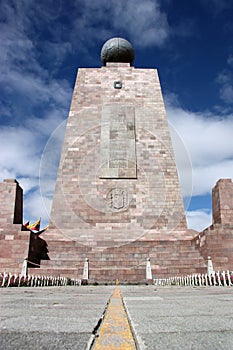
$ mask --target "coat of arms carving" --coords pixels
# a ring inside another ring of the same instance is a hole
[[[128,195],[126,190],[118,188],[112,188],[107,195],[107,199],[108,205],[112,210],[116,210],[116,211],[124,209],[128,207]]]

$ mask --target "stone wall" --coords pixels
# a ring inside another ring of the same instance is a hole
[[[12,273],[17,273],[21,272],[23,261],[28,255],[30,232],[28,231],[22,231],[23,205],[23,192],[17,181],[14,179],[5,179],[0,185],[0,247],[1,245],[0,254],[0,271],[8,271]]]
[[[232,224],[233,222],[233,184],[231,179],[219,179],[212,191],[212,197],[213,219],[213,223],[228,224]]]
[[[0,214],[0,226],[4,226],[8,224],[22,224],[23,212],[23,193],[22,189],[16,179],[5,179],[0,185],[0,205],[1,209]]]
[[[193,241],[193,242],[199,250],[206,261],[209,255],[212,259],[214,271],[229,270],[233,271],[233,184],[231,179],[219,179],[212,191],[212,203],[213,221],[212,225],[199,234]]]
[[[55,190],[51,214],[50,230],[47,235],[53,239],[68,238],[98,249],[125,244],[139,239],[148,240],[188,237],[185,215],[176,166],[158,75],[156,69],[137,69],[126,63],[107,63],[106,67],[97,68],[79,69],[72,100]],[[115,86],[120,83],[121,88]]]

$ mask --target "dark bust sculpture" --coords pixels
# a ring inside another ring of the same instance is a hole
[[[101,53],[101,60],[105,66],[107,62],[123,62],[132,64],[134,59],[134,50],[131,44],[126,40],[122,38],[116,37],[110,39],[106,41],[102,48]]]

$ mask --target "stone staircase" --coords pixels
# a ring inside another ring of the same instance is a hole
[[[122,283],[126,282],[136,283],[145,282],[146,276],[146,261],[149,256],[150,258],[153,277],[166,277],[174,275],[181,275],[195,273],[202,273],[206,272],[206,262],[192,243],[191,240],[175,240],[170,241],[166,240],[148,241],[139,241],[116,247],[111,247],[104,249],[94,249],[90,247],[81,245],[74,241],[63,241],[55,240],[53,241],[48,241],[48,255],[51,260],[41,260],[41,267],[38,269],[29,268],[29,274],[33,273],[71,277],[82,278],[84,263],[85,259],[89,258],[89,277],[91,282],[108,283],[113,282],[117,279]]]

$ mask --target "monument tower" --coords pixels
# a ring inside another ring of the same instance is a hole
[[[14,273],[20,272],[26,256],[29,264],[29,274],[52,275],[82,278],[88,278],[92,282],[113,282],[117,279],[121,282],[142,282],[155,276],[162,277],[206,272],[208,255],[212,258],[215,270],[233,270],[233,225],[232,221],[233,205],[233,184],[231,179],[220,179],[213,190],[213,224],[200,233],[187,229],[186,221],[174,154],[157,71],[156,69],[141,69],[133,67],[134,51],[129,41],[119,38],[112,38],[104,44],[101,52],[102,68],[79,68],[74,89],[57,177],[53,201],[49,228],[43,236],[26,230],[22,222],[23,212],[23,192],[18,182],[13,179],[5,179],[0,185],[0,239],[1,243],[0,262],[0,269]]]
[[[134,50],[129,42],[121,38],[112,38],[105,43],[101,51],[102,68],[79,68],[74,89],[60,162],[51,213],[50,228],[46,235],[50,260],[43,263],[48,267],[61,267],[82,269],[84,258],[90,259],[90,278],[108,280],[110,277],[138,281],[143,279],[146,258],[150,258],[155,271],[167,268],[166,261],[171,253],[182,263],[180,247],[192,237],[187,227],[178,176],[157,69],[138,69],[133,66]],[[200,263],[200,258],[194,253],[196,259],[184,262],[186,266],[193,267],[193,263]],[[165,244],[167,248],[163,256]],[[174,273],[179,268],[175,266]]]

